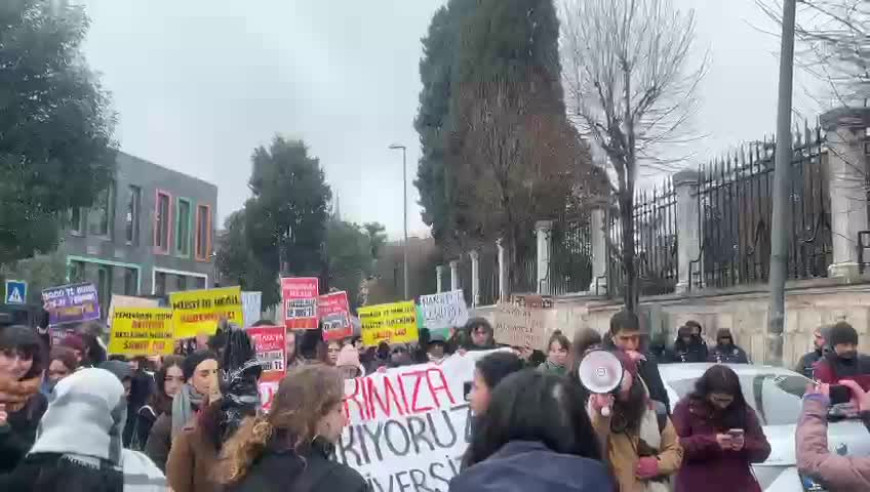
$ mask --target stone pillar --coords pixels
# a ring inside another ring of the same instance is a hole
[[[550,282],[549,272],[551,249],[551,241],[552,221],[537,221],[535,225],[536,236],[537,264],[537,281],[536,285],[538,294],[550,294],[549,282]]]
[[[833,260],[828,272],[829,276],[850,279],[855,279],[859,276],[858,249],[858,232],[870,229],[868,225],[867,198],[865,185],[866,163],[864,143],[866,129],[870,124],[870,108],[840,108],[825,113],[821,118],[822,127],[827,132],[829,187],[831,207],[831,228],[833,248]]]
[[[458,265],[459,267],[459,260],[451,260],[449,263],[451,279],[451,290],[456,290],[460,289],[459,274]]]
[[[506,252],[502,238],[496,241],[497,250],[498,270],[499,300],[506,302],[508,301],[510,295],[508,281],[508,264],[506,258]]]
[[[700,176],[698,172],[693,170],[684,170],[675,174],[673,179],[676,195],[676,211],[678,246],[678,281],[676,285],[676,293],[682,293],[691,289],[690,264],[699,259],[701,247],[700,232],[700,212],[697,194],[699,185]],[[701,269],[701,264],[697,263],[692,267],[696,270]],[[699,271],[692,271],[693,276],[698,275]]]
[[[590,225],[592,256],[592,278],[588,291],[594,295],[604,295],[607,291],[607,268],[608,264],[606,236],[606,216],[604,208],[594,208],[590,214]]]
[[[443,265],[436,265],[436,279],[437,293],[443,292],[443,269],[444,269]]]
[[[479,252],[476,250],[472,250],[469,254],[471,261],[471,291],[472,307],[476,307],[479,305],[480,297],[479,259]]]

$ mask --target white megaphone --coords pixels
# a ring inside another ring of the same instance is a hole
[[[578,376],[581,383],[591,394],[609,394],[620,388],[623,378],[624,368],[617,356],[611,352],[604,350],[595,350],[586,354],[581,361],[578,370]],[[602,416],[606,417],[610,415],[610,407],[603,407],[601,411]]]

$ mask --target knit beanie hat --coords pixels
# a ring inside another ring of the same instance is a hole
[[[198,365],[204,361],[211,359],[218,360],[218,356],[214,352],[207,350],[199,350],[187,356],[182,365],[183,374],[185,381],[189,380],[193,375]]]
[[[826,338],[832,347],[841,344],[858,344],[858,335],[855,329],[849,324],[846,322],[842,321],[837,323],[831,328],[829,338]]]

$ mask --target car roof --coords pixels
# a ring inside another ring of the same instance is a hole
[[[677,380],[698,378],[709,368],[718,364],[714,363],[674,363],[672,364],[659,364],[659,370],[663,380]],[[769,374],[795,376],[802,377],[801,375],[786,368],[774,366],[762,365],[738,364],[723,364],[734,370],[738,375],[753,376],[760,374]]]

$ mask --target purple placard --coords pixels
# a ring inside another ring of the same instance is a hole
[[[100,319],[101,314],[97,290],[93,283],[85,283],[55,287],[43,290],[42,295],[45,309],[49,312],[49,322],[51,326],[96,320]]]

